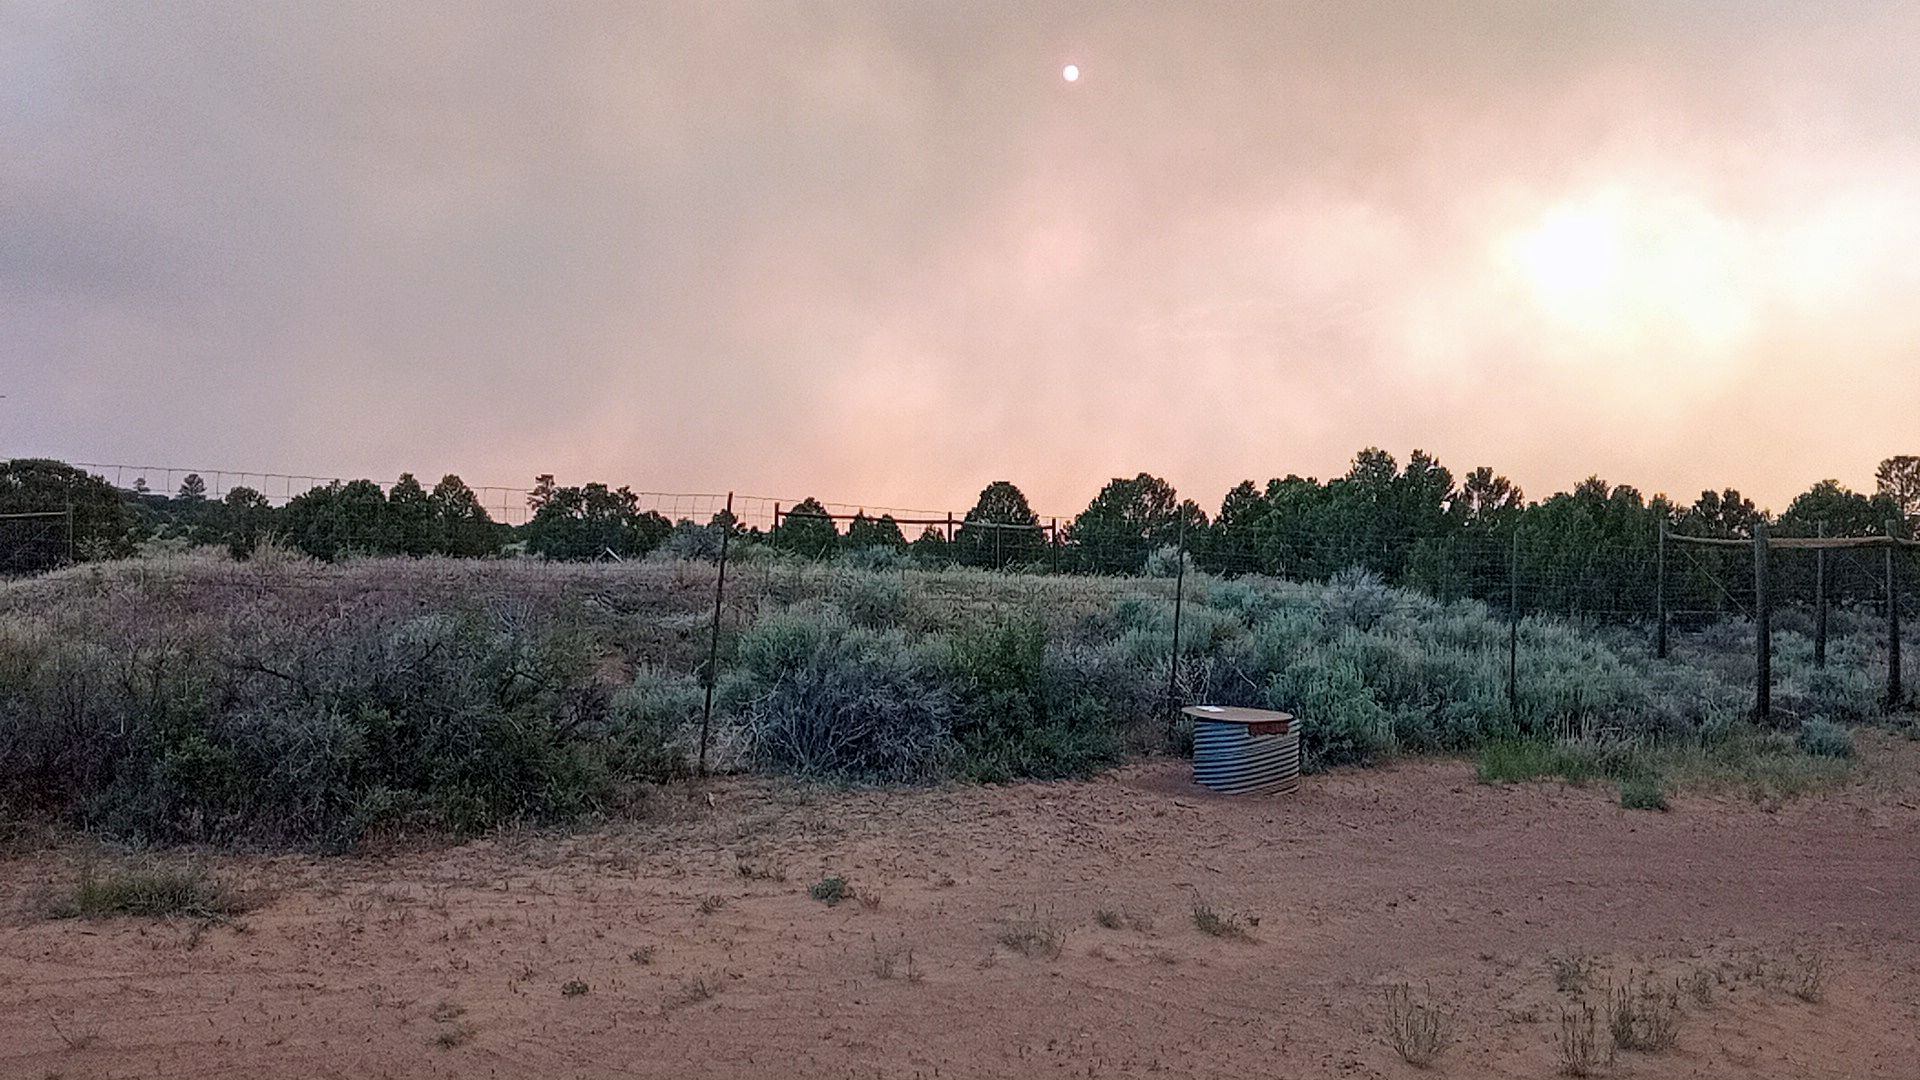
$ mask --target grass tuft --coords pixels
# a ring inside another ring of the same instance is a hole
[[[1614,1046],[1619,1049],[1656,1053],[1670,1049],[1677,1040],[1680,1011],[1677,990],[1656,988],[1650,979],[1640,981],[1630,973],[1625,984],[1608,988],[1608,1027]]]
[[[1577,1003],[1570,1008],[1563,1008],[1561,1012],[1559,1037],[1560,1071],[1563,1075],[1578,1078],[1591,1077],[1604,1064],[1610,1064],[1614,1057],[1612,1049],[1602,1047],[1596,1009],[1584,1003]]]
[[[1246,921],[1236,914],[1217,909],[1205,898],[1196,898],[1192,910],[1192,919],[1196,928],[1209,936],[1223,939],[1250,942],[1254,939]]]
[[[1659,779],[1648,775],[1640,775],[1621,780],[1619,788],[1620,805],[1627,809],[1667,811],[1669,806],[1665,792]]]
[[[146,864],[110,868],[104,871],[84,865],[71,891],[47,904],[48,917],[97,919],[121,916],[157,918],[183,916],[214,920],[246,911],[245,900],[197,866]]]
[[[1384,996],[1383,1030],[1386,1039],[1404,1061],[1418,1068],[1429,1068],[1451,1041],[1451,1017],[1430,1001],[1430,991],[1422,997],[1416,997],[1408,983],[1399,983],[1385,989]]]
[[[1068,932],[1050,912],[1041,915],[1036,906],[1026,916],[1010,922],[1001,932],[998,942],[1017,953],[1028,958],[1041,957],[1051,960],[1058,959],[1063,953]]]

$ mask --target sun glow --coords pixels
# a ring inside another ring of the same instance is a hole
[[[1612,189],[1550,207],[1527,227],[1508,237],[1505,259],[1536,311],[1587,351],[1636,350],[1649,357],[1680,347],[1697,358],[1704,353],[1729,354],[1751,328],[1756,304],[1750,240],[1736,227],[1694,199],[1627,189]]]
[[[1558,309],[1595,298],[1615,283],[1621,268],[1621,225],[1616,216],[1597,208],[1567,207],[1554,210],[1515,243],[1516,260],[1544,305]]]

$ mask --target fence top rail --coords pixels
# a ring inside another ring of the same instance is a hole
[[[1869,537],[1769,537],[1766,542],[1769,548],[1792,549],[1831,549],[1885,547],[1920,549],[1920,541],[1887,536]],[[1666,539],[1675,542],[1707,546],[1749,548],[1753,546],[1753,539],[1738,539],[1695,537],[1669,532]]]
[[[966,528],[995,529],[1044,532],[1050,530],[1051,526],[971,520],[956,516],[933,518],[892,518],[896,525],[953,525]],[[849,521],[861,518],[878,521],[873,515],[800,512],[782,510],[775,515],[781,519]]]
[[[0,519],[52,518],[62,518],[68,516],[68,511],[64,510],[56,511],[18,512],[0,513]]]

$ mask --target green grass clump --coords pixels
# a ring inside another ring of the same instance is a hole
[[[1620,782],[1619,793],[1621,806],[1628,809],[1667,811],[1669,807],[1665,792],[1659,779],[1651,774],[1627,777]]]
[[[199,868],[190,866],[140,865],[118,867],[102,871],[90,866],[84,867],[71,890],[47,905],[49,917],[95,919],[122,916],[157,918],[180,916],[215,918],[236,914],[245,910],[244,900]]]
[[[834,876],[823,879],[809,888],[809,895],[814,899],[833,906],[854,896],[853,889],[844,877]]]
[[[1477,779],[1484,784],[1524,782],[1559,778],[1577,785],[1604,775],[1604,768],[1594,748],[1585,744],[1539,740],[1499,740],[1486,744],[1480,751],[1477,766]]]

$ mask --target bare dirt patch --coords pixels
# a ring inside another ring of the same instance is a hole
[[[335,859],[212,857],[205,866],[258,900],[254,910],[213,926],[187,919],[45,920],[31,901],[99,853],[68,847],[0,863],[0,1076],[362,1077],[385,1076],[1378,1076],[1549,1077],[1563,1069],[1567,1031],[1587,1035],[1593,1076],[1913,1077],[1920,1042],[1920,751],[1902,740],[1862,740],[1875,765],[1865,783],[1780,805],[1681,795],[1667,814],[1621,809],[1606,786],[1476,785],[1470,765],[1427,762],[1313,778],[1291,798],[1224,800],[1193,789],[1177,761],[1136,766],[1088,783],[869,793],[730,780],[675,800],[670,818],[565,838],[513,833],[457,848]],[[1444,1042],[1425,1071],[1403,1061],[1389,1039],[1395,990],[1443,1014]],[[1208,934],[1195,924],[1197,904],[1240,921],[1246,936]],[[810,888],[837,876],[850,902],[823,904]],[[1614,1045],[1610,1008],[1624,999],[1629,1046]]]

